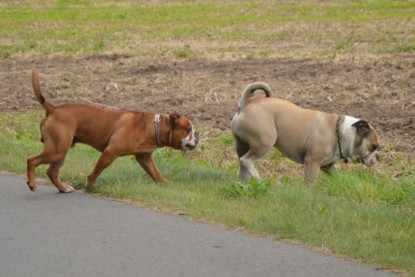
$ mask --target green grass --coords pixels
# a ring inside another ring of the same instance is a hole
[[[407,205],[412,206],[415,202],[415,192],[414,177],[406,177],[400,178],[398,182],[390,176],[383,174],[374,174],[364,169],[355,169],[357,170],[342,172],[335,172],[330,175],[324,177],[321,183],[320,188],[325,191],[331,196],[335,196],[362,204],[367,204],[378,203],[388,205]]]
[[[286,239],[363,261],[377,266],[403,270],[415,277],[415,266],[413,262],[415,255],[415,161],[395,152],[393,161],[387,159],[372,170],[359,165],[352,166],[344,165],[330,175],[322,175],[315,189],[303,186],[303,177],[298,174],[298,165],[287,162],[277,150],[266,157],[274,167],[279,163],[288,163],[282,172],[271,171],[279,178],[270,178],[262,182],[243,183],[236,179],[236,155],[226,158],[225,152],[233,151],[232,135],[226,134],[202,145],[198,150],[185,154],[166,148],[155,151],[155,160],[163,174],[172,181],[172,185],[155,184],[151,180],[131,157],[118,158],[99,178],[96,187],[89,189],[90,193],[123,200],[172,213],[182,213],[198,220],[218,223],[228,227],[242,229],[248,232],[278,239]],[[0,169],[24,175],[27,156],[38,153],[42,148],[39,138],[38,123],[43,113],[29,113],[21,115],[0,114]],[[87,146],[78,145],[70,151],[62,171],[62,179],[79,189],[83,189],[86,178],[99,156],[98,152]],[[36,170],[39,177],[45,178],[46,166],[41,166]],[[43,193],[41,188],[35,193]]]
[[[325,2],[303,1],[294,4],[290,1],[280,1],[276,3],[265,1],[233,1],[229,3],[221,1],[170,1],[166,4],[150,4],[132,1],[48,1],[30,0],[28,1],[3,1],[0,5],[0,57],[13,57],[26,54],[47,55],[56,53],[63,54],[91,54],[113,52],[122,52],[143,57],[171,57],[184,58],[221,56],[217,54],[225,48],[229,55],[247,57],[285,55],[294,56],[306,52],[310,55],[318,56],[326,52],[331,56],[333,52],[362,53],[414,52],[415,34],[411,32],[415,18],[415,1],[329,1]],[[280,53],[283,48],[287,52],[287,44],[295,45],[287,53]],[[359,48],[362,43],[372,45],[372,48]],[[183,45],[189,45],[193,50],[183,49]],[[263,49],[259,51],[255,45],[260,43]],[[221,44],[213,47],[212,42]]]

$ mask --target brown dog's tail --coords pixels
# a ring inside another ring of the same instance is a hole
[[[41,93],[38,75],[36,68],[33,68],[32,71],[32,83],[33,87],[36,97],[39,102],[43,107],[46,110],[47,114],[53,113],[55,106],[46,100]]]
[[[238,113],[239,113],[243,110],[247,103],[248,99],[252,97],[254,92],[259,89],[265,92],[265,96],[267,97],[271,97],[271,91],[270,87],[266,84],[262,82],[256,82],[251,84],[242,92],[240,100],[238,107]]]

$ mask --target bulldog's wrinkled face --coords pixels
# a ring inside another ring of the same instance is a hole
[[[378,136],[375,130],[364,120],[360,120],[352,125],[352,127],[356,128],[356,135],[354,143],[353,154],[352,152],[351,159],[355,162],[360,162],[364,164],[369,167],[373,166],[375,164],[379,161],[379,158],[377,150],[379,146]]]
[[[193,150],[197,147],[199,140],[199,136],[198,132],[195,132],[191,123],[189,119],[185,116],[181,116],[177,113],[169,114],[169,119],[172,130],[171,139],[171,145],[174,149],[189,150]]]

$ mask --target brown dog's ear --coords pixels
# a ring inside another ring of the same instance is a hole
[[[177,120],[181,117],[177,112],[173,112],[169,114],[169,122],[171,126],[171,127],[175,127],[177,124]]]
[[[352,123],[352,127],[355,127],[357,131],[357,134],[363,136],[369,133],[370,131],[370,127],[368,122],[364,120],[360,120],[353,124]]]

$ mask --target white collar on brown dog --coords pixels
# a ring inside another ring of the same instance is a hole
[[[160,118],[160,114],[155,114],[154,119],[155,128],[156,136],[156,142],[158,147],[162,147],[163,146],[160,139],[160,124],[161,120]]]

